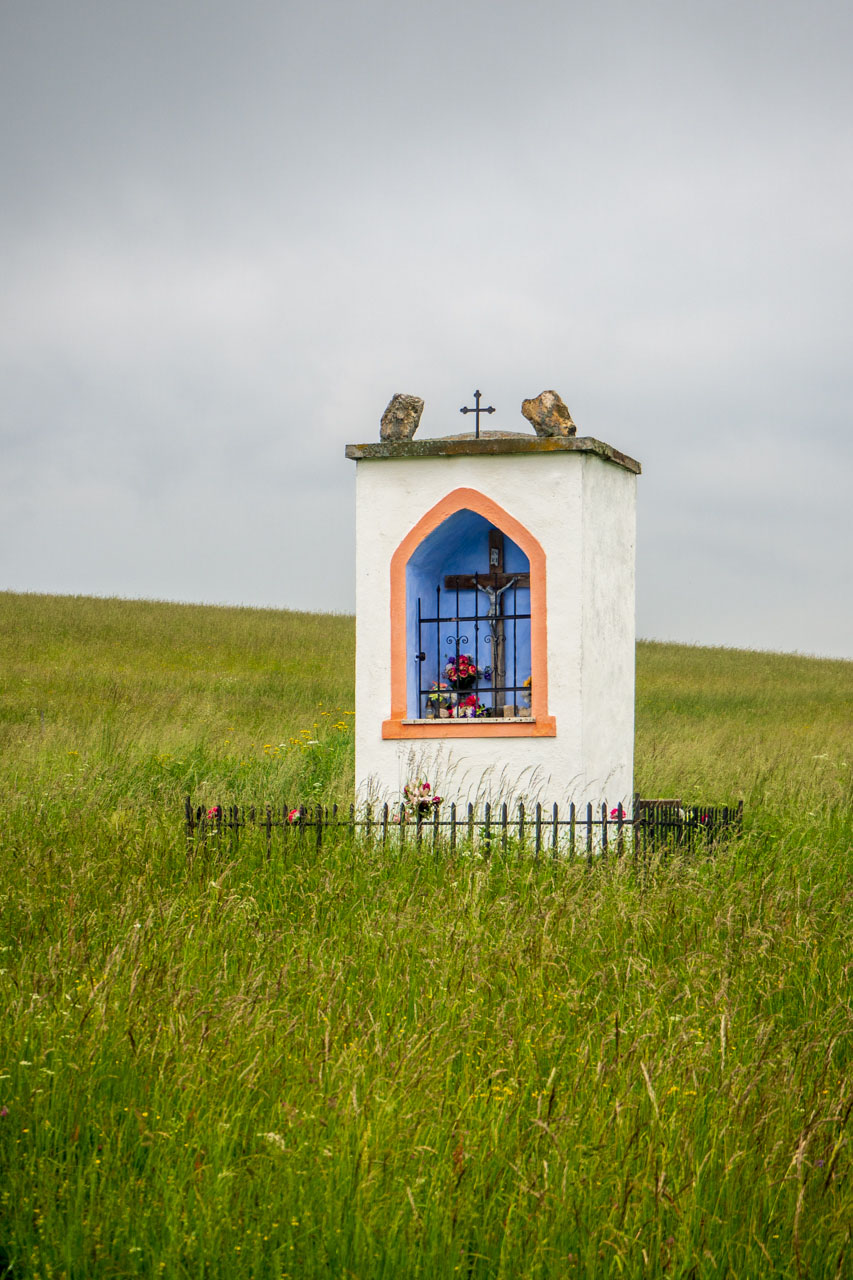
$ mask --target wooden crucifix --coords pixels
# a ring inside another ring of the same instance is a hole
[[[481,590],[489,599],[489,608],[486,617],[491,632],[493,651],[493,687],[496,695],[500,691],[505,698],[506,690],[505,663],[505,637],[502,596],[511,587],[530,588],[530,577],[528,572],[509,574],[504,571],[504,536],[499,530],[492,528],[489,534],[489,565],[487,573],[466,575],[447,575],[444,581],[445,588],[451,590]]]

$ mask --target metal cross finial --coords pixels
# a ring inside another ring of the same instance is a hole
[[[479,438],[480,434],[480,413],[494,414],[495,410],[493,406],[485,408],[481,408],[480,404],[481,394],[477,389],[474,394],[475,403],[475,407],[461,407],[460,412],[464,414],[475,413],[475,438]]]

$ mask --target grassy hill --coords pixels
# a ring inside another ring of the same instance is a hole
[[[635,871],[629,860],[597,868],[459,853],[454,859],[333,842],[322,850],[209,847],[188,860],[180,822],[181,798],[304,801],[351,791],[353,620],[273,611],[5,594],[0,594],[0,1136],[0,1277],[66,1277],[461,1277],[842,1276],[851,1269],[853,1064],[853,732],[853,663],[645,643],[638,646],[637,783],[643,793],[706,801],[746,798],[746,837],[716,854]]]
[[[320,792],[346,802],[351,798],[354,631],[351,617],[268,610],[0,593],[0,751],[6,763],[5,782],[28,793],[34,782],[75,778],[120,802],[158,801],[173,807],[188,790],[201,798],[260,800],[280,796],[306,802]],[[830,805],[853,797],[853,663],[748,651],[640,643],[637,650],[636,779],[642,794],[682,796],[687,803],[745,797],[747,808]]]

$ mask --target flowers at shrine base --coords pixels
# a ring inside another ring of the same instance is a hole
[[[428,781],[421,779],[414,782],[406,784],[403,789],[404,810],[406,819],[422,819],[436,811],[442,802],[442,797],[436,794]],[[399,812],[394,815],[394,821],[399,823],[400,817]]]

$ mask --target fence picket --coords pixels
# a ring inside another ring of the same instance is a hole
[[[591,802],[587,803],[586,824],[586,840],[587,862],[590,867],[592,865],[593,843],[592,832],[593,816],[593,807]]]

